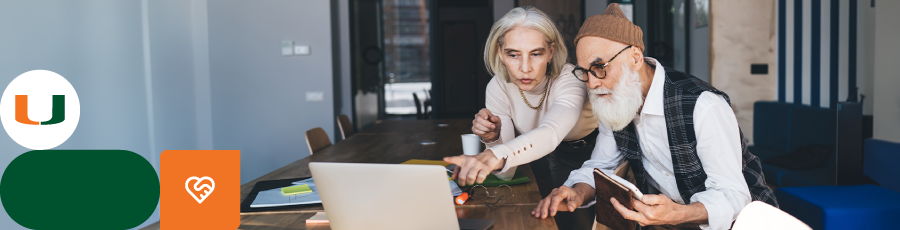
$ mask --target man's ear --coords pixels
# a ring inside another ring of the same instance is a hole
[[[629,49],[631,50],[633,59],[631,60],[632,62],[632,66],[634,70],[641,70],[642,64],[644,57],[642,52],[638,47],[634,46],[630,48]]]

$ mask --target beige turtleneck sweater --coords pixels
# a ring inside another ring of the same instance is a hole
[[[545,79],[530,91],[524,91],[525,96],[532,107],[539,103],[548,83],[550,84],[549,92],[543,104],[535,110],[526,105],[515,83],[505,81],[501,76],[494,76],[487,86],[486,93],[486,107],[493,114],[500,117],[501,125],[499,139],[493,142],[485,142],[487,148],[492,150],[498,159],[506,158],[506,166],[496,175],[502,179],[511,178],[516,166],[536,160],[550,153],[563,141],[568,141],[580,139],[588,135],[598,127],[598,120],[594,115],[587,94],[587,86],[572,75],[573,65],[567,63],[563,68],[560,76]]]

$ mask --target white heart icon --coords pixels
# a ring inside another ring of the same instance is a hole
[[[187,179],[185,183],[185,187],[188,193],[200,204],[214,191],[215,187],[215,183],[213,179],[207,176],[201,177],[192,176]],[[200,184],[203,180],[208,180],[210,184]],[[197,180],[193,184],[193,186],[190,185],[192,180]],[[206,190],[202,189],[206,188]]]

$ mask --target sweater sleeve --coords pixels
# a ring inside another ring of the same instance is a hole
[[[491,113],[500,118],[501,122],[499,136],[497,140],[488,142],[484,142],[487,149],[492,149],[493,147],[504,143],[515,138],[515,128],[511,116],[511,108],[508,97],[506,97],[506,92],[500,81],[503,81],[498,77],[494,77],[488,84],[486,92],[486,107]]]
[[[564,73],[552,82],[556,86],[552,86],[548,96],[553,103],[541,120],[538,127],[510,140],[503,139],[504,143],[494,145],[491,149],[498,159],[506,158],[506,164],[500,172],[505,172],[513,167],[536,160],[552,152],[572,129],[580,117],[587,95],[585,85],[571,75],[571,66],[567,65],[562,72]],[[502,129],[508,127],[504,125]]]
[[[511,107],[505,89],[501,84],[501,79],[496,77],[487,85],[486,102],[486,108],[493,114],[499,117],[501,121],[499,136],[497,140],[489,142],[484,142],[487,149],[492,149],[495,155],[498,154],[493,148],[516,138],[515,137],[515,127],[512,120]],[[502,180],[511,180],[514,176],[517,167],[504,167],[502,171],[496,171],[492,173]],[[503,159],[503,157],[498,156],[498,159]]]

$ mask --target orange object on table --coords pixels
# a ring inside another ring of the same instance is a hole
[[[464,204],[467,199],[469,198],[469,194],[464,192],[460,195],[456,197],[455,202],[456,204],[460,205]]]

